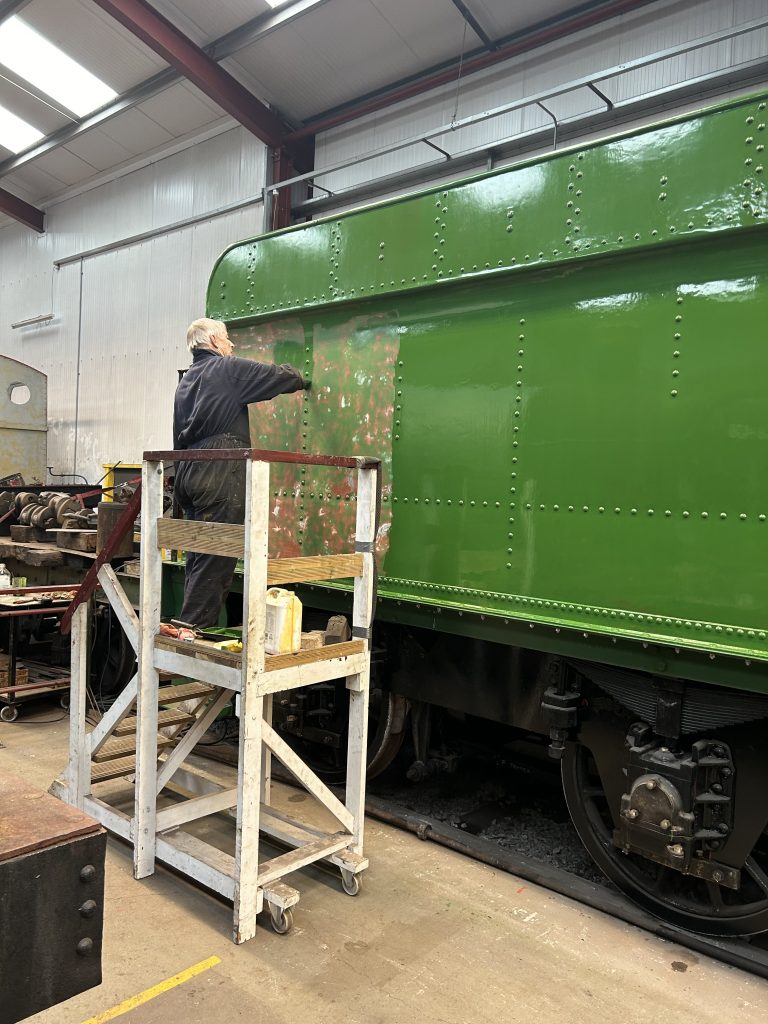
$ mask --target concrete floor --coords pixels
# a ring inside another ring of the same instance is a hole
[[[291,881],[302,893],[293,931],[285,937],[274,934],[266,921],[255,939],[239,948],[230,942],[231,909],[161,868],[153,878],[137,883],[132,877],[129,849],[110,839],[107,858],[103,985],[28,1019],[33,1024],[79,1024],[213,955],[221,963],[117,1018],[129,1024],[240,1022],[278,1024],[377,1024],[391,1021],[427,1024],[531,1024],[578,1024],[584,1020],[641,1024],[669,1020],[707,1024],[735,1018],[742,1024],[764,1024],[768,1010],[768,984],[606,917],[552,893],[372,821],[367,828],[367,851],[372,863],[359,897],[344,896],[335,878],[316,869],[296,874]],[[43,724],[60,713],[54,705],[25,708],[16,724],[0,724],[0,771],[14,772],[45,789],[65,765],[67,720]],[[305,797],[294,790],[276,787],[276,802],[300,817]],[[218,818],[216,827],[227,829],[230,824]]]

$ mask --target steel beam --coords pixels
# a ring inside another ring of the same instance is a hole
[[[0,213],[5,214],[40,233],[44,231],[44,212],[4,189],[0,188]]]
[[[31,2],[31,0],[0,0],[0,23],[17,13]]]
[[[487,50],[496,50],[499,44],[493,40],[483,28],[474,14],[463,0],[452,0],[454,5],[460,13],[467,24],[481,41]]]
[[[205,94],[264,143],[273,147],[279,147],[284,133],[284,124],[276,114],[167,19],[143,0],[93,0],[96,4],[115,19],[194,84]]]
[[[113,102],[80,120],[62,127],[22,153],[12,156],[0,164],[0,177],[8,174],[45,154],[76,139],[86,132],[105,123],[109,120],[159,94],[184,77],[171,66],[123,93]],[[273,12],[254,18],[205,47],[204,52],[213,59],[220,60],[261,39],[282,26],[289,24],[312,10],[324,5],[329,0],[296,0]]]

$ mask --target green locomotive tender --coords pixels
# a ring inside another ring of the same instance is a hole
[[[239,243],[224,252],[210,279],[207,314],[227,321],[238,355],[297,364],[313,378],[313,391],[283,397],[251,421],[256,447],[381,456],[384,468],[378,548],[380,631],[386,650],[374,762],[388,760],[401,727],[403,697],[549,735],[576,828],[598,864],[626,893],[661,915],[703,932],[745,934],[768,930],[768,621],[768,428],[767,95],[758,95],[435,189]],[[353,488],[324,470],[285,468],[276,485],[273,554],[321,553],[319,519],[334,525],[336,550],[346,547],[354,519]],[[294,714],[281,721],[284,731],[334,744],[327,697],[309,695],[314,725]],[[329,584],[303,594],[316,607],[341,607],[344,591]]]

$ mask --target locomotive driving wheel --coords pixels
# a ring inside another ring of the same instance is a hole
[[[591,750],[582,742],[572,742],[567,745],[562,764],[562,781],[571,818],[584,846],[605,875],[632,900],[654,915],[689,930],[710,935],[746,936],[768,931],[768,832],[763,831],[741,867],[741,883],[738,889],[728,889],[714,882],[687,875],[634,853],[627,854],[614,845],[615,814],[618,810],[616,779],[602,779]],[[618,786],[622,787],[623,778],[619,772]]]
[[[305,703],[302,718],[295,724],[290,719],[298,717],[290,707],[291,716],[282,712],[281,706],[277,708],[275,726],[318,776],[329,785],[341,785],[346,777],[346,755],[348,708],[349,696],[343,681],[314,687],[315,698],[324,701],[320,707],[309,706],[309,700]],[[369,709],[367,778],[373,778],[380,774],[392,763],[402,746],[404,735],[403,723],[407,709],[405,698],[394,693],[386,686],[374,684],[371,688]],[[305,691],[294,691],[293,696],[301,701]]]

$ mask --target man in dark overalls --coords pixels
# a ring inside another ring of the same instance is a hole
[[[293,366],[265,364],[232,356],[233,347],[224,322],[203,318],[193,322],[187,330],[187,344],[193,356],[192,364],[179,383],[175,394],[173,427],[174,449],[226,449],[251,447],[248,411],[248,404],[270,400],[278,395],[310,388],[309,384]],[[242,524],[244,520],[246,466],[244,461],[217,461],[177,462],[175,496],[187,519],[200,521]],[[183,606],[179,619],[200,629],[216,625],[231,585],[237,559],[194,552],[187,555]]]

